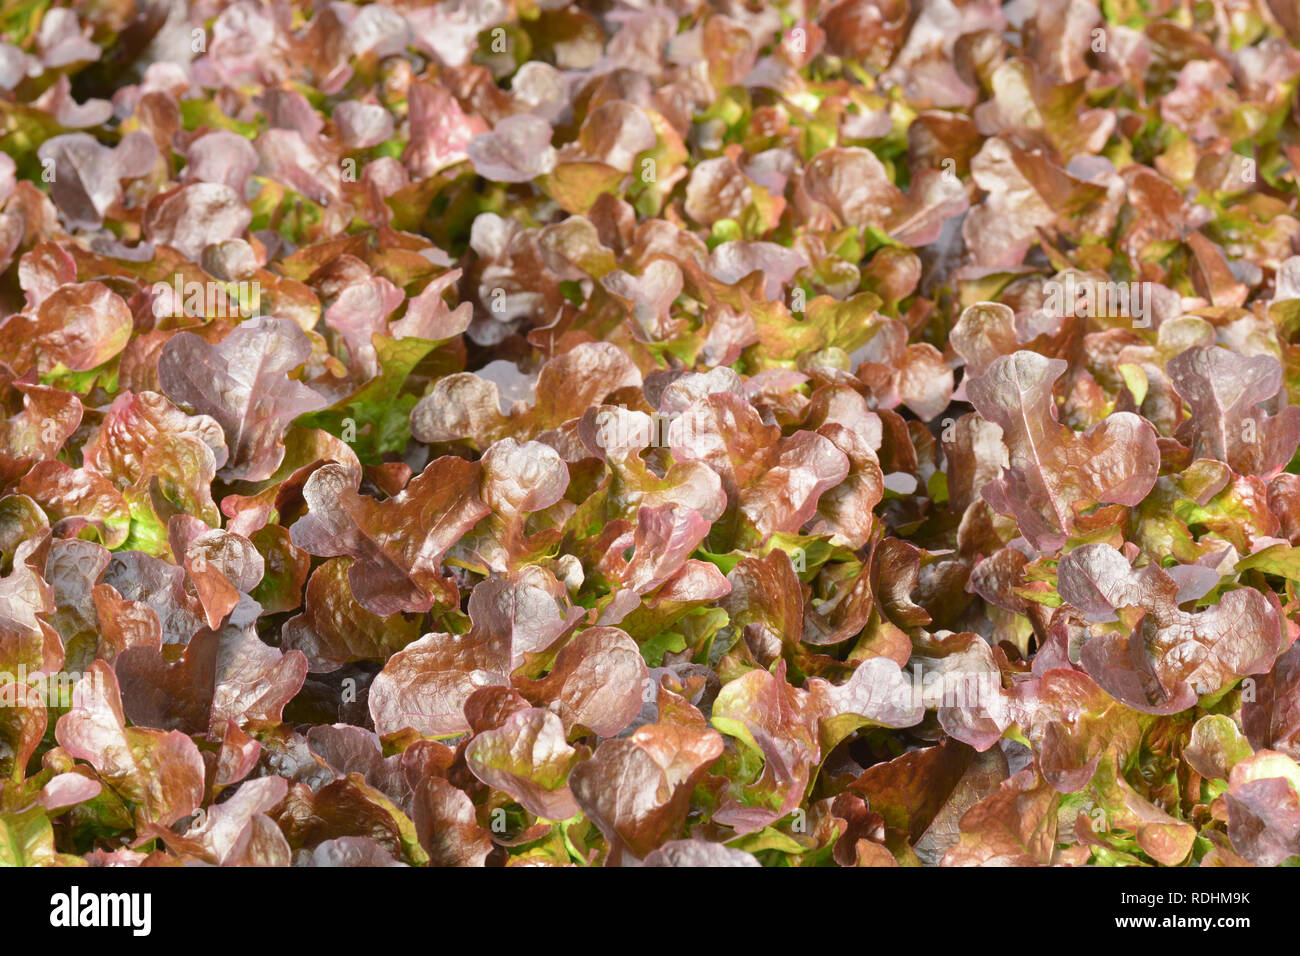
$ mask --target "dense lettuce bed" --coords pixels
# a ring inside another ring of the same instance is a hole
[[[1300,251],[1300,23],[1292,0],[849,0],[836,4],[478,2],[71,4],[26,0],[0,12],[0,674],[0,863],[19,865],[1279,865],[1300,857],[1299,475]]]

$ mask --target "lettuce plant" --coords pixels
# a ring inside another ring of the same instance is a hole
[[[0,863],[30,866],[658,866],[1294,866],[1300,856],[1300,211],[1300,25],[1292,0],[1240,0],[1232,5],[1042,0],[600,3],[530,0],[295,4],[282,0],[15,4],[0,16]]]

